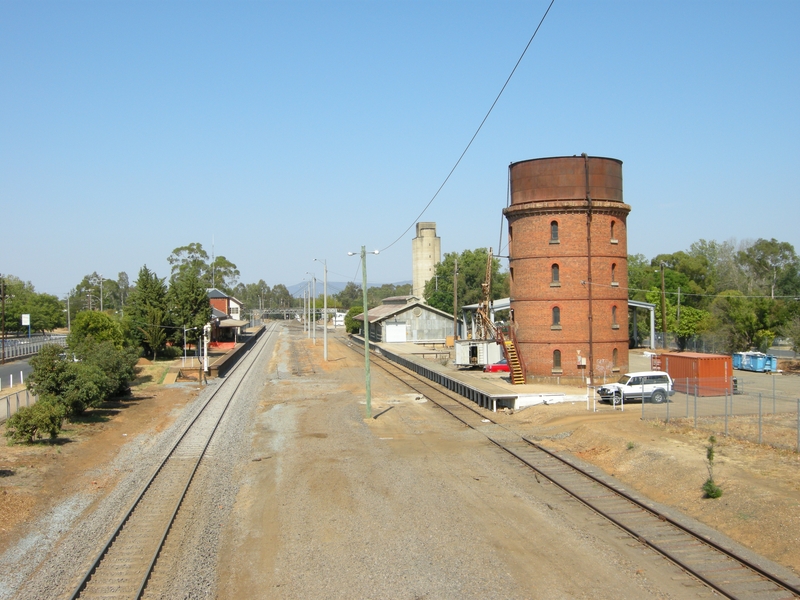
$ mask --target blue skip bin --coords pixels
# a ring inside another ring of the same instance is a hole
[[[777,371],[777,356],[769,355],[759,352],[743,352],[741,353],[734,353],[732,357],[733,368],[743,370],[758,372],[773,372]]]

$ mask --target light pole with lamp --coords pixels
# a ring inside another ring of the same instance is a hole
[[[324,295],[323,308],[323,324],[324,326],[323,331],[323,339],[324,349],[323,351],[324,361],[328,360],[327,332],[328,324],[327,301],[327,265],[326,260],[313,259],[314,261],[323,263],[324,269],[324,279],[323,277],[324,284],[323,291]]]
[[[369,330],[368,309],[367,286],[366,251],[362,245],[360,254],[362,266],[362,281],[363,303],[363,324],[365,355],[365,379],[366,401],[366,418],[371,420],[371,387],[369,357]],[[353,252],[348,252],[349,257],[357,254]],[[376,250],[370,253],[377,255],[380,251]]]
[[[313,345],[316,345],[316,332],[317,328],[316,323],[316,278],[314,273],[308,272],[306,274],[312,275],[311,307],[310,318],[309,322],[312,329],[312,333]]]

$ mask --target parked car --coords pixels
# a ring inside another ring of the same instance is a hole
[[[510,369],[505,358],[504,358],[499,361],[493,364],[486,365],[483,370],[488,373],[497,372],[510,372]]]
[[[602,385],[597,391],[602,400],[610,402],[616,405],[623,401],[627,402],[631,400],[648,401],[655,403],[661,403],[667,400],[674,392],[672,380],[668,373],[661,371],[632,372],[623,375],[618,382]]]

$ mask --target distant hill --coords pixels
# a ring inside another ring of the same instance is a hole
[[[293,297],[302,297],[304,290],[308,289],[308,284],[306,281],[286,287]],[[328,295],[333,295],[338,293],[344,289],[348,282],[336,282],[328,281],[327,285],[328,289]],[[317,280],[316,285],[316,295],[322,295],[324,291],[324,284],[322,280]],[[368,282],[368,288],[383,286],[384,282]],[[411,280],[392,283],[396,286],[411,284]],[[360,286],[360,282],[356,284]]]

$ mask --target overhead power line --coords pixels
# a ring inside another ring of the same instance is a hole
[[[538,32],[555,1],[551,0],[544,14],[500,91],[475,132],[456,162],[432,197],[420,213],[400,236],[387,246],[379,251],[382,252],[390,248],[403,238],[414,226],[425,213],[437,197],[447,183],[469,149],[484,125],[510,81]]]

